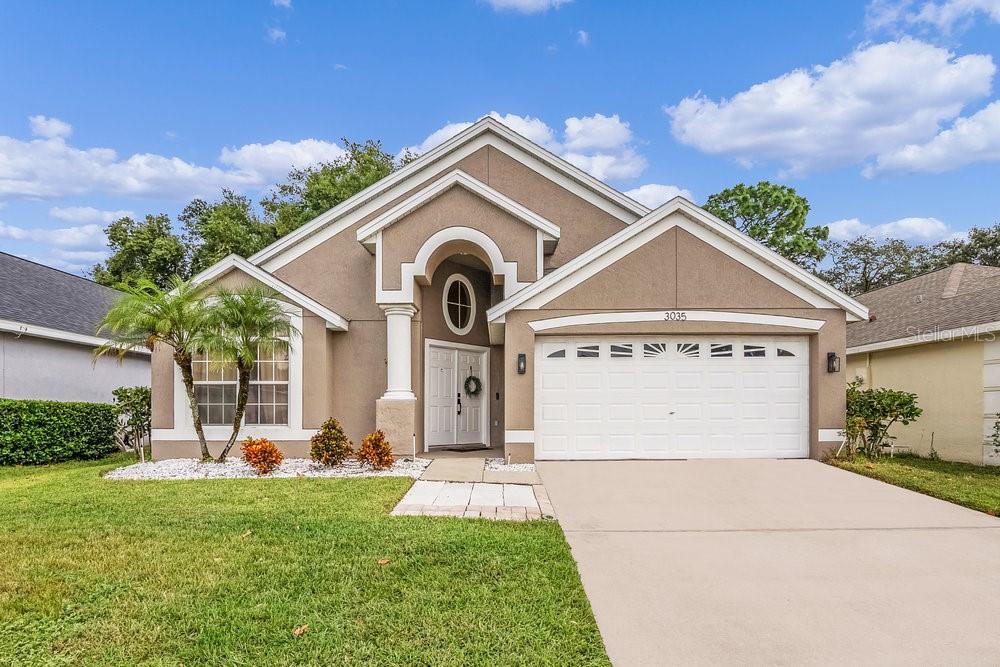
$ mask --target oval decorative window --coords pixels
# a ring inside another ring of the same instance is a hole
[[[463,274],[453,274],[445,282],[443,293],[443,311],[446,324],[453,333],[463,335],[470,331],[474,321],[476,303],[473,289],[469,280]]]

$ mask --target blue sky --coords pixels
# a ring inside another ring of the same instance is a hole
[[[304,0],[245,0],[238,2],[123,3],[5,3],[0,17],[0,249],[79,273],[106,254],[102,229],[119,212],[176,214],[192,196],[214,196],[223,185],[258,195],[290,168],[338,156],[343,140],[380,139],[391,153],[406,147],[425,149],[491,111],[526,135],[649,205],[681,190],[697,201],[731,184],[768,179],[793,185],[812,202],[811,224],[830,224],[839,237],[862,231],[928,243],[998,221],[1000,169],[1000,102],[994,86],[1000,53],[1000,0],[948,0],[900,2],[611,3],[588,0],[452,0],[448,2],[308,2]]]

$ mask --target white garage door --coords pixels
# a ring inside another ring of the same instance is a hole
[[[537,459],[648,459],[808,457],[808,342],[805,338],[709,336],[667,337],[623,337],[538,339],[535,356],[535,443]]]

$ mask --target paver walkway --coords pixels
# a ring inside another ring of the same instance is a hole
[[[519,521],[554,517],[553,509],[544,488],[540,485],[504,484],[481,482],[461,482],[417,480],[391,514],[398,516],[446,516],[466,518],[483,518]]]

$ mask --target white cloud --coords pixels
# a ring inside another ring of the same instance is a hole
[[[583,46],[589,45],[590,41],[590,35],[587,31],[583,30],[578,30],[576,39],[577,43]]]
[[[617,180],[634,178],[640,175],[645,169],[647,165],[646,159],[631,148],[626,148],[618,152],[601,152],[590,154],[585,154],[574,152],[569,152],[562,154],[564,159],[600,180]]]
[[[555,131],[541,119],[513,114],[501,115],[493,110],[489,115],[535,143],[555,153],[599,179],[623,179],[634,178],[643,172],[647,164],[646,159],[636,152],[631,142],[632,136],[628,123],[621,120],[618,115],[606,116],[602,114],[578,118],[574,117],[566,119],[562,142],[558,139]],[[438,129],[417,145],[404,148],[400,154],[408,150],[412,153],[421,154],[433,148],[471,126],[473,122],[452,122]]]
[[[50,217],[68,222],[85,223],[109,223],[124,216],[135,217],[135,213],[131,211],[125,210],[109,211],[101,210],[91,207],[54,207],[49,210]]]
[[[572,0],[486,0],[489,5],[496,11],[510,10],[526,14],[531,14],[543,12],[552,9],[557,9],[561,6],[572,2]]]
[[[280,179],[293,167],[306,167],[313,164],[332,161],[345,155],[346,151],[335,143],[314,139],[306,139],[294,143],[282,140],[275,141],[268,144],[257,143],[244,145],[238,148],[223,147],[219,160],[222,164],[229,165],[245,172],[257,174],[264,181]]]
[[[50,244],[62,248],[100,248],[106,246],[106,240],[102,226],[93,224],[54,229],[49,229],[38,227],[27,228],[15,226],[0,222],[0,238],[4,238],[18,241],[27,241]]]
[[[47,117],[43,115],[29,116],[29,122],[32,134],[36,136],[48,139],[61,138],[68,138],[72,133],[72,126],[62,120],[52,117]]]
[[[84,262],[87,268],[92,265],[104,261],[111,253],[106,250],[73,250],[69,251],[65,250],[56,249],[51,252],[51,256],[63,261],[77,263]]]
[[[609,117],[598,113],[591,116],[582,118],[572,117],[565,119],[565,146],[568,150],[575,151],[590,149],[612,149],[628,143],[632,137],[629,123],[621,121],[617,113]]]
[[[292,0],[272,0],[272,6],[279,7],[288,9],[292,8]]]
[[[266,31],[265,36],[267,40],[272,43],[281,43],[285,42],[287,38],[287,34],[285,30],[275,27],[269,27]]]
[[[870,32],[885,29],[897,30],[907,27],[915,27],[934,28],[946,34],[969,28],[978,16],[983,15],[989,20],[1000,23],[1000,0],[945,0],[941,2],[928,2],[916,3],[911,0],[873,0],[866,9],[866,26]]]
[[[672,199],[677,196],[681,196],[689,200],[693,201],[693,194],[688,190],[672,185],[650,183],[630,190],[624,191],[626,195],[651,209],[655,208]]]
[[[702,95],[686,98],[665,110],[671,118],[671,131],[678,140],[707,153],[729,155],[745,164],[769,160],[781,163],[794,173],[861,162],[873,156],[889,153],[906,144],[928,140],[938,132],[942,123],[956,118],[966,104],[989,93],[996,68],[990,55],[969,55],[958,57],[945,49],[910,38],[860,47],[847,57],[824,66],[796,70],[716,102]]]
[[[875,163],[865,170],[865,175],[870,177],[878,173],[895,170],[938,173],[976,162],[1000,161],[1000,101],[995,101],[973,115],[957,119],[953,126],[943,131],[926,143],[907,145],[878,157]]]
[[[281,141],[224,148],[219,157],[220,166],[202,166],[179,158],[147,153],[136,154],[124,159],[111,148],[80,148],[70,145],[61,137],[24,140],[0,135],[0,198],[16,196],[46,198],[99,192],[117,195],[178,199],[215,194],[222,186],[245,191],[259,189],[281,178],[292,167],[303,167],[338,157],[344,151],[337,144],[315,139],[306,139],[296,142]]]
[[[843,219],[828,224],[831,239],[839,241],[849,240],[861,235],[866,235],[875,238],[896,238],[918,242],[934,242],[953,236],[954,232],[941,220],[931,217],[908,217],[877,225],[868,225],[857,218]]]
[[[347,65],[342,63],[335,63],[333,67],[334,67],[335,70],[345,70],[349,69]]]

